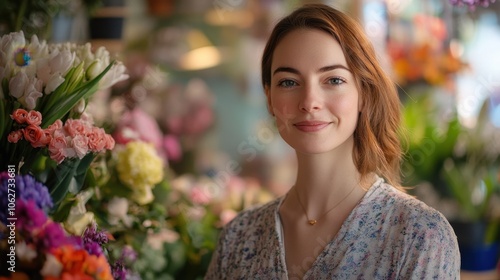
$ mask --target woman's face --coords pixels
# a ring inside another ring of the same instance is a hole
[[[291,32],[282,38],[274,51],[271,69],[271,83],[266,89],[267,100],[271,113],[275,115],[278,128],[283,139],[298,152],[309,154],[325,153],[345,146],[353,142],[353,133],[356,127],[360,108],[360,99],[354,76],[348,68],[344,54],[338,42],[328,33],[314,29],[299,29]]]

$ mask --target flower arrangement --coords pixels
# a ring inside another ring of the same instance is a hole
[[[76,277],[80,279],[99,279],[104,280],[113,279],[110,265],[100,246],[95,246],[95,239],[89,234],[84,234],[83,238],[66,234],[62,226],[48,217],[48,211],[53,204],[47,188],[30,175],[16,175],[11,171],[0,173],[0,192],[1,196],[0,203],[0,234],[5,237],[0,239],[0,251],[4,270],[0,271],[0,279],[4,280],[11,279],[67,279]]]
[[[109,53],[102,47],[93,52],[90,44],[80,45],[67,43],[61,44],[49,44],[45,41],[40,41],[35,34],[28,42],[21,31],[1,36],[0,42],[0,170],[12,165],[19,174],[31,174],[49,188],[56,209],[68,192],[71,184],[73,194],[77,193],[84,182],[88,168],[96,154],[113,148],[115,142],[103,129],[93,126],[92,119],[84,112],[89,99],[96,91],[107,88],[118,82],[127,78],[123,64],[115,61],[111,61]]]

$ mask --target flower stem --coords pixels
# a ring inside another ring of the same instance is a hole
[[[18,13],[16,22],[15,27],[15,31],[21,31],[22,23],[23,23],[24,15],[26,11],[28,3],[28,0],[22,0],[21,5],[19,9],[19,13]]]

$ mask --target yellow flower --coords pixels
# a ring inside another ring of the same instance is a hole
[[[139,141],[134,141],[127,144],[124,150],[118,152],[118,161],[117,168],[120,180],[129,186],[133,190],[135,194],[146,194],[147,198],[142,197],[137,199],[139,203],[144,204],[150,202],[151,198],[150,193],[151,188],[162,180],[164,175],[164,164],[162,160],[158,155],[156,150],[152,144]]]

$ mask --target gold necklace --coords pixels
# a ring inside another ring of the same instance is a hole
[[[300,205],[304,213],[305,214],[309,224],[312,226],[314,225],[322,218],[339,205],[346,199],[348,198],[355,188],[355,186],[354,186],[345,197],[335,204],[333,207],[329,209],[318,218],[316,219],[310,219],[305,208],[302,203],[298,194],[295,187],[294,186],[294,191],[296,195]]]

